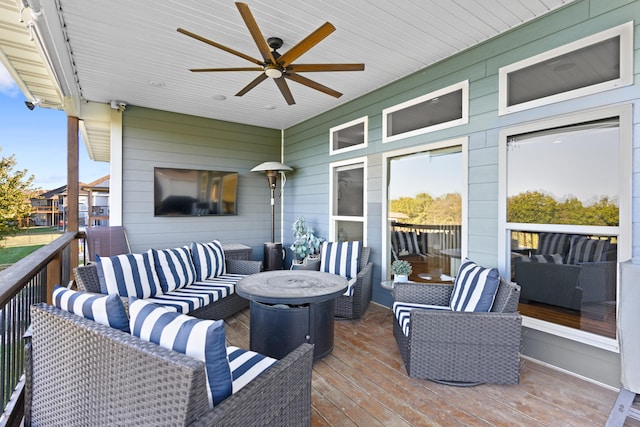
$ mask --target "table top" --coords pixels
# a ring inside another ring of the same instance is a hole
[[[386,281],[381,281],[381,287],[384,289],[388,290],[392,290],[394,287],[394,283],[397,283],[393,280],[384,280]],[[402,282],[405,283],[419,283],[417,282],[409,281],[407,282]]]
[[[275,270],[253,274],[240,280],[235,288],[238,295],[253,301],[276,304],[303,304],[324,301],[338,297],[346,291],[348,283],[346,278],[334,274],[308,270]]]

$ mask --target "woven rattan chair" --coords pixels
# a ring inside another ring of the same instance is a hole
[[[234,293],[219,300],[193,311],[188,314],[192,316],[203,319],[224,319],[250,306],[249,301]],[[78,290],[86,292],[101,293],[101,291],[96,264],[85,266],[75,267],[73,271]],[[258,261],[236,260],[226,259],[227,271],[230,274],[243,274],[248,275],[260,272],[262,263]],[[123,297],[123,302],[128,309],[128,299]]]
[[[428,379],[456,385],[473,385],[482,383],[506,384],[519,382],[521,326],[521,317],[517,311],[520,289],[519,285],[501,279],[491,312],[459,312],[439,310],[415,309],[411,311],[409,335],[404,334],[398,321],[394,320],[393,331],[409,377]],[[443,306],[448,306],[453,287],[449,284],[396,283],[392,292],[395,301]]]
[[[121,425],[154,426],[166,425],[179,426],[299,426],[310,425],[313,345],[303,344],[275,364],[240,390],[211,409],[208,403],[204,363],[182,354],[166,349],[123,332],[44,304],[31,307],[33,336],[26,349],[25,388],[25,425],[52,426],[112,426]]]
[[[360,319],[366,310],[371,299],[372,289],[372,284],[373,264],[369,262],[370,252],[370,247],[363,247],[361,252],[359,269],[356,282],[353,286],[353,292],[352,296],[339,296],[335,301],[335,317],[346,319]]]

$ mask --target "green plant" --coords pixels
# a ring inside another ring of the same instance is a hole
[[[412,272],[412,267],[410,263],[408,261],[404,260],[397,260],[392,263],[391,268],[391,272],[395,275],[404,275],[409,276]]]
[[[307,227],[305,218],[301,216],[292,224],[292,229],[294,237],[294,241],[290,248],[293,252],[296,258],[297,259],[302,260],[308,256],[318,253],[321,245],[324,239],[320,238],[315,235],[315,230],[311,227]]]

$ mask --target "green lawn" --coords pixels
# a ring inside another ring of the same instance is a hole
[[[16,262],[40,248],[46,245],[43,244],[36,244],[38,245],[20,246],[10,247],[4,248],[0,247],[0,265],[5,264],[12,264]]]

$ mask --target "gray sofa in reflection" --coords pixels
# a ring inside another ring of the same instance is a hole
[[[550,248],[542,245],[531,256],[515,256],[513,260],[514,281],[521,286],[520,301],[524,303],[538,302],[573,310],[582,311],[587,307],[616,300],[617,247],[609,241],[581,236],[562,235],[562,241]],[[560,233],[545,233],[557,237]],[[551,253],[537,253],[542,251],[554,251]],[[539,240],[544,240],[543,232]]]

